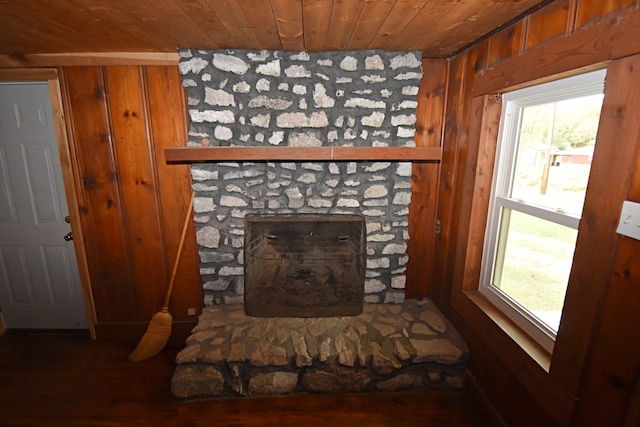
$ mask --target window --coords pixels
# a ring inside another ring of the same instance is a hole
[[[603,97],[605,70],[601,70],[504,94],[491,200],[489,210],[479,290],[548,351],[552,351],[560,321],[587,185]]]

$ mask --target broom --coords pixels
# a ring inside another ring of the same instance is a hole
[[[193,206],[194,193],[192,192],[188,210],[185,218],[181,236],[169,284],[162,309],[152,317],[145,333],[141,339],[138,345],[129,356],[128,360],[134,362],[142,361],[150,358],[156,355],[163,350],[167,343],[171,334],[172,322],[172,316],[169,312],[168,304],[170,300],[181,255],[184,244],[187,229],[190,222]]]

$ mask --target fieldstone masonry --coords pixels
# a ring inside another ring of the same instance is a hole
[[[302,52],[231,50],[210,51],[179,49],[180,61],[179,68],[187,95],[190,124],[188,145],[241,146],[293,146],[302,147],[325,146],[414,146],[418,86],[422,76],[420,52],[394,52],[374,51],[306,53]],[[192,175],[196,192],[194,207],[206,305],[242,302],[244,290],[243,265],[243,218],[247,212],[296,213],[359,213],[365,216],[367,223],[367,266],[365,286],[365,303],[402,303],[404,299],[408,213],[411,196],[411,164],[407,162],[364,162],[240,162],[192,164]]]
[[[439,390],[459,390],[465,387],[465,373],[468,360],[468,348],[456,331],[429,300],[408,300],[401,304],[365,304],[363,314],[356,316],[321,318],[259,318],[246,316],[239,304],[205,307],[197,325],[183,350],[176,357],[177,366],[172,379],[172,393],[180,399],[221,398],[298,393],[384,392],[423,388]]]

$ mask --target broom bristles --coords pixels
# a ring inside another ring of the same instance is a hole
[[[141,339],[138,345],[129,356],[127,360],[134,362],[142,361],[150,358],[162,351],[167,344],[171,334],[172,322],[172,316],[164,306],[161,311],[155,314],[152,318],[145,333]]]

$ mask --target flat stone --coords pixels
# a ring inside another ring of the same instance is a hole
[[[228,362],[242,362],[246,360],[245,353],[245,343],[232,343],[227,358]]]
[[[313,361],[312,357],[308,354],[307,344],[303,335],[294,330],[290,332],[291,338],[295,355],[296,366],[300,367],[305,366],[311,366]]]
[[[337,353],[339,362],[341,365],[353,367],[357,356],[352,342],[343,335],[340,334],[335,337],[336,354]]]
[[[445,378],[445,382],[451,387],[456,389],[460,389],[464,388],[465,383],[465,379],[464,374],[459,374],[461,375],[451,376],[446,376]]]
[[[196,57],[185,61],[181,61],[179,65],[179,69],[181,74],[194,73],[199,73],[208,65],[208,61],[201,58]]]
[[[463,354],[461,350],[451,342],[445,339],[437,339],[425,340],[412,338],[410,341],[411,345],[416,349],[417,353],[413,363],[427,362],[426,361],[449,364],[459,362]]]
[[[397,332],[397,331],[396,327],[386,324],[377,322],[372,325],[374,329],[378,331],[383,337],[387,337],[392,334]]]
[[[446,324],[443,318],[438,314],[432,311],[422,311],[419,316],[420,320],[427,323],[433,329],[438,332],[446,332]]]
[[[273,366],[283,366],[288,363],[287,354],[285,348],[279,347],[267,342],[259,342],[256,351],[250,356],[249,361],[253,366],[262,367],[270,365]]]
[[[180,364],[185,363],[189,363],[196,362],[200,356],[201,351],[200,350],[200,344],[192,343],[184,349],[179,352],[176,357],[176,363]]]
[[[247,73],[250,67],[247,63],[243,61],[239,58],[235,56],[217,53],[213,55],[212,62],[213,66],[223,71],[231,72],[239,75],[243,75]]]
[[[179,365],[175,371],[172,379],[171,390],[174,396],[181,398],[192,398],[214,396],[220,395],[223,389],[224,381],[224,377],[216,367],[203,364],[196,364],[194,365]]]
[[[374,371],[380,374],[384,375],[389,374],[402,367],[402,363],[396,358],[392,356],[388,356],[382,352],[378,352],[373,354],[372,359],[372,367]]]
[[[258,395],[268,395],[287,394],[293,392],[298,382],[298,373],[277,371],[269,373],[259,374],[253,377],[249,381],[249,390],[251,394]]]
[[[437,334],[430,328],[426,325],[422,323],[414,323],[411,328],[411,333],[414,334],[432,336]]]
[[[409,360],[412,356],[408,349],[404,346],[400,340],[394,340],[395,353],[394,353],[399,359],[404,361]]]
[[[356,369],[351,369],[337,367],[330,371],[325,371],[317,369],[310,369],[304,372],[302,378],[302,383],[304,390],[312,392],[336,393],[349,392],[356,392],[365,390],[371,381],[371,376],[367,371]]]
[[[376,388],[382,391],[394,391],[406,389],[419,388],[425,386],[421,377],[415,374],[407,373],[403,373],[392,378],[388,380],[380,382],[376,386]]]
[[[211,363],[222,362],[226,359],[223,356],[222,350],[219,348],[214,348],[209,351],[202,357],[202,361],[206,363]]]

